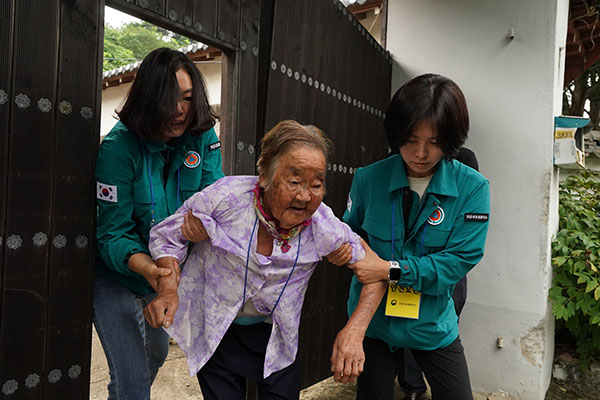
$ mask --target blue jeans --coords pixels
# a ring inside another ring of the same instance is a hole
[[[161,328],[152,328],[145,320],[142,313],[143,307],[155,297],[155,293],[143,295],[139,295],[124,287],[108,279],[96,276],[94,284],[93,315],[94,324],[106,356],[109,368],[111,381],[108,385],[108,400],[114,400],[120,399],[127,400],[150,400],[150,389],[158,370],[163,363],[168,353],[169,345],[169,335]]]

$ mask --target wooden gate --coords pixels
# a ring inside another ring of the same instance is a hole
[[[99,138],[99,127],[104,1],[72,0],[2,0],[0,8],[0,398],[39,399],[88,399],[95,214],[94,162]],[[254,174],[258,143],[264,131],[285,117],[316,125],[325,130],[335,142],[335,154],[330,163],[326,201],[341,216],[355,168],[370,163],[387,153],[381,122],[390,93],[391,59],[337,0],[106,0],[107,5],[225,51],[224,59],[221,130],[226,174]],[[300,351],[304,374],[302,383],[304,387],[329,375],[329,359],[333,338],[346,319],[345,304],[350,274],[345,270],[322,264],[311,281],[303,314]]]
[[[305,124],[310,123],[324,130],[334,142],[334,153],[328,166],[326,202],[340,218],[345,210],[348,194],[355,169],[382,158],[387,154],[387,143],[382,125],[384,113],[389,101],[391,80],[391,58],[349,11],[338,0],[276,0],[275,4],[272,33],[265,126],[267,130],[283,119],[294,119]],[[330,375],[330,358],[334,337],[347,320],[346,303],[351,274],[349,270],[322,262],[314,274],[307,292],[300,330],[300,345],[299,354],[303,371],[302,386],[306,387]]]
[[[2,281],[0,304],[0,397],[26,399],[83,398],[89,391],[89,374],[91,294],[90,285],[93,273],[95,196],[93,185],[93,165],[98,142],[99,118],[99,86],[103,13],[94,1],[58,1],[10,0],[0,2],[0,190],[0,274]]]

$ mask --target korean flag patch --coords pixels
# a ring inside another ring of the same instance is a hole
[[[100,182],[97,182],[97,199],[103,200],[116,203],[117,201],[117,186],[113,185],[104,184]]]

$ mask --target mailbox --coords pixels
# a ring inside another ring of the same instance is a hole
[[[584,143],[583,136],[583,128],[587,126],[590,122],[589,118],[568,116],[555,117],[554,142],[554,164],[560,167],[585,167]]]

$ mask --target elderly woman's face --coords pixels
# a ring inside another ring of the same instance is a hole
[[[308,146],[293,147],[280,156],[274,175],[273,181],[268,190],[265,191],[263,200],[266,211],[279,222],[279,227],[287,229],[299,224],[311,217],[322,201],[325,191],[326,158],[322,151]]]

